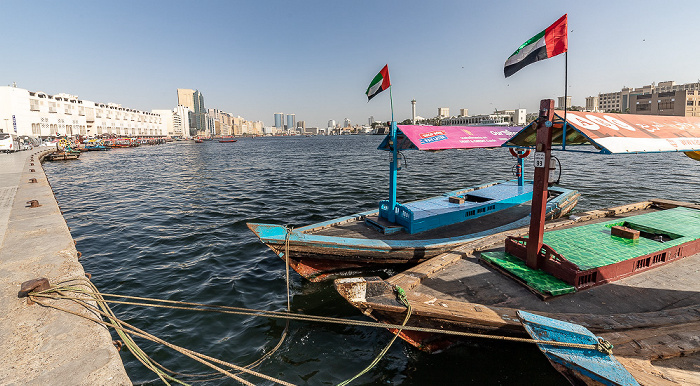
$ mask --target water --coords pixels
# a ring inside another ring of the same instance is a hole
[[[235,143],[178,143],[82,154],[79,161],[43,164],[82,256],[81,262],[101,292],[272,310],[286,309],[285,264],[253,236],[245,222],[265,222],[298,226],[372,209],[387,195],[389,154],[376,150],[381,136],[344,136],[338,137],[265,138],[241,139]],[[425,354],[398,339],[377,367],[352,384],[385,385],[452,384],[507,385],[524,384],[554,385],[568,384],[533,346],[476,341],[438,354]],[[700,164],[681,154],[608,156],[556,152],[563,165],[562,186],[578,188],[582,194],[578,209],[587,210],[657,197],[697,202],[700,183]],[[371,328],[291,322],[290,334],[280,349],[256,370],[295,384],[332,385],[351,377],[368,365],[390,339],[388,331]],[[281,320],[114,305],[118,317],[172,343],[243,366],[253,361],[276,345],[285,325]],[[505,149],[430,153],[407,150],[405,168],[399,172],[399,201],[409,201],[510,176],[514,160]],[[307,283],[292,271],[292,310],[308,314],[368,320],[338,295],[330,283]],[[146,352],[167,367],[180,372],[209,372],[205,367],[166,348],[138,340]],[[130,377],[135,384],[161,384],[127,351],[120,353]],[[236,384],[227,380],[216,380],[208,384]],[[532,156],[526,162],[527,173],[532,172]],[[245,375],[256,384],[265,382]]]

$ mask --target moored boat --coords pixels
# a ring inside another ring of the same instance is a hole
[[[530,211],[528,203],[532,196],[532,184],[519,174],[517,180],[495,182],[454,191],[423,200],[401,204],[396,201],[396,161],[391,163],[390,199],[380,202],[379,209],[360,213],[294,229],[272,224],[249,223],[248,227],[269,247],[284,260],[288,250],[290,266],[304,277],[312,281],[324,280],[336,275],[353,273],[358,270],[400,264],[415,264],[474,240],[502,231],[526,225]],[[394,151],[412,149],[429,150],[484,148],[498,147],[518,131],[507,128],[485,127],[467,127],[395,126],[395,133],[389,134],[379,146],[380,150]],[[578,191],[557,187],[551,189],[547,210],[548,219],[557,218],[570,212],[578,201]],[[522,171],[523,158],[521,153],[517,163]]]
[[[406,315],[406,307],[396,299],[396,288],[401,287],[413,309],[406,328],[399,334],[403,339],[425,351],[443,350],[464,339],[456,337],[450,332],[467,332],[498,335],[525,336],[526,330],[518,319],[518,312],[522,311],[583,326],[612,344],[615,357],[638,383],[646,385],[671,385],[700,383],[700,276],[700,204],[657,199],[586,212],[545,224],[536,204],[546,193],[549,155],[553,143],[566,151],[581,145],[593,145],[580,150],[610,154],[700,150],[700,118],[643,116],[568,112],[566,121],[563,113],[557,112],[524,129],[510,140],[507,145],[539,148],[543,154],[541,166],[536,162],[532,220],[529,226],[493,235],[436,257],[386,280],[375,277],[335,280],[336,288],[348,301],[370,317],[389,324],[400,324]],[[591,373],[557,368],[579,384],[616,384],[587,379]],[[553,101],[539,110],[548,113],[552,110]],[[430,333],[418,329],[435,328]]]

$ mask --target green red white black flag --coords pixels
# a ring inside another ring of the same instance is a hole
[[[391,86],[388,69],[388,65],[385,65],[377,75],[373,79],[367,89],[366,94],[368,98],[368,102],[370,100],[379,93],[385,90]]]
[[[514,74],[527,65],[567,52],[568,47],[567,30],[567,14],[565,14],[553,24],[524,43],[506,60],[504,67],[504,73],[506,78]]]

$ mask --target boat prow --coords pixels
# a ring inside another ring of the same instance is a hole
[[[609,343],[603,339],[596,336],[583,326],[519,310],[517,314],[523,326],[529,335],[535,340],[559,343],[564,343],[564,345],[555,345],[544,343],[537,343],[538,348],[542,351],[553,366],[573,384],[582,383],[588,385],[613,385],[638,386],[639,384],[629,372],[613,355]],[[570,347],[565,344],[582,345],[588,345],[592,348]]]

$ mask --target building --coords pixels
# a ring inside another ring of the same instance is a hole
[[[592,112],[598,112],[599,110],[598,105],[599,107],[599,97],[597,96],[588,96],[590,97],[586,97],[586,102],[585,111]]]
[[[326,126],[330,129],[332,129],[336,127],[336,121],[334,120],[329,120],[328,122],[328,126]]]
[[[675,91],[664,91],[660,92],[656,91],[648,94],[635,94],[630,96],[630,106],[629,113],[633,114],[652,115],[691,116],[696,116],[700,117],[700,92],[696,90],[679,90]]]
[[[449,110],[449,108],[445,107],[441,107],[439,108],[438,109],[438,117],[441,118],[445,118],[450,117]]]
[[[676,85],[674,81],[664,81],[657,84],[653,83],[642,87],[636,88],[623,87],[620,91],[616,92],[602,93],[598,93],[598,111],[603,112],[614,112],[629,113],[633,110],[632,105],[632,96],[637,95],[645,95],[649,94],[682,91],[700,91],[700,82]],[[634,104],[639,101],[635,100]],[[637,110],[635,106],[634,110]]]
[[[302,133],[304,133],[306,129],[306,126],[305,121],[298,121],[296,126],[298,130]]]
[[[344,124],[343,127],[346,128],[351,127],[351,120],[349,118],[345,118],[344,120]]]
[[[167,129],[160,115],[153,112],[146,112],[123,107],[119,104],[94,102],[81,99],[74,95],[63,93],[53,95],[38,91],[31,91],[15,87],[0,87],[0,130],[14,133],[21,135],[41,137],[74,136],[80,135],[85,136],[110,135],[117,136],[160,137],[167,136]]]
[[[291,131],[296,129],[296,119],[295,114],[287,114],[287,130]]]
[[[460,111],[459,116],[462,117],[467,117],[469,116],[468,111],[468,109],[464,108],[460,109]]]
[[[195,133],[204,133],[208,132],[208,120],[203,95],[198,90],[186,89],[177,89],[178,99],[178,105],[182,105],[189,108],[193,113],[194,126],[195,130],[190,134],[195,136]]]
[[[488,114],[471,116],[462,116],[454,118],[447,118],[441,119],[441,125],[450,126],[524,126],[527,121],[527,116],[526,109],[517,109],[513,110],[503,110],[497,111],[492,114]]]
[[[413,99],[411,101],[411,122],[414,126],[416,123],[416,101],[417,100]],[[371,124],[370,125],[371,127]]]
[[[274,116],[274,127],[278,130],[276,131],[281,132],[284,128],[284,113],[275,113]]]
[[[375,122],[374,118],[375,117],[371,116],[368,118],[368,122],[370,126]]]
[[[557,105],[557,109],[562,110],[566,109],[565,108],[564,105],[564,101],[565,97],[562,96],[557,98],[558,100]],[[571,109],[572,104],[571,103],[571,96],[567,96],[566,99],[566,108],[567,110]]]
[[[160,115],[167,131],[167,136],[173,138],[190,138],[190,116],[194,113],[184,106],[178,105],[177,107],[171,110],[153,110],[152,112]]]

